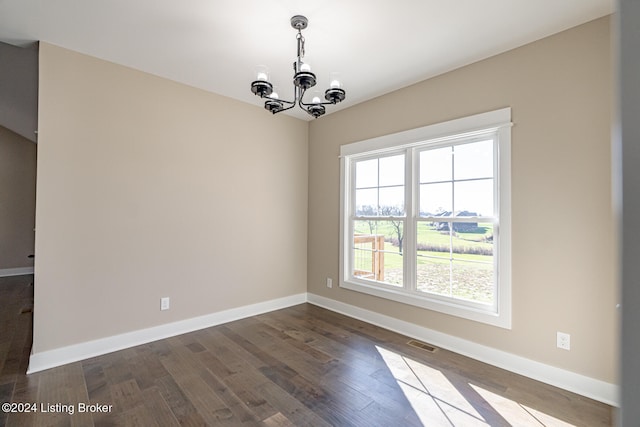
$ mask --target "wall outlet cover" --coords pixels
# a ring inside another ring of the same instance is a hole
[[[557,332],[557,347],[566,350],[570,350],[570,334],[561,332]]]

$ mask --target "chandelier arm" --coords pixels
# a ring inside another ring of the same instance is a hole
[[[263,97],[263,98],[282,102],[292,106],[279,111],[284,111],[289,109],[296,105],[296,104],[298,100],[297,96],[297,92],[298,88],[294,86],[294,99],[293,101],[289,101],[284,99],[275,98],[270,95],[268,96]],[[294,66],[295,68],[295,64],[294,62]]]
[[[283,103],[295,105],[296,103],[296,101],[288,101],[283,99],[275,98],[274,98],[270,96],[265,96],[264,99],[266,99],[283,102]]]
[[[278,112],[278,113],[281,112],[294,108],[296,106],[297,98],[297,91],[295,87],[294,88],[294,101],[289,101],[283,100],[284,103],[288,104],[288,106],[279,111]]]
[[[328,101],[321,102],[317,103],[308,103],[302,102],[302,98],[300,101],[300,104],[306,107],[312,106],[315,105],[336,105],[335,103]]]
[[[290,103],[292,104],[287,107],[282,109],[283,110],[277,111],[280,112],[284,111],[294,108],[296,104],[294,103]]]
[[[298,104],[303,110],[305,109],[304,106],[308,105],[304,103],[303,100],[304,94],[306,93],[306,89],[303,89],[299,88],[300,94],[299,98],[297,99],[298,103]]]
[[[309,107],[307,106],[320,105],[334,105],[336,104],[328,101],[317,103],[305,103],[301,101],[300,103],[304,106]]]

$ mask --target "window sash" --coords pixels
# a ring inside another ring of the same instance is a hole
[[[497,181],[496,177],[497,169],[497,135],[493,133],[470,139],[461,139],[453,143],[448,142],[431,145],[427,142],[423,145],[394,150],[387,153],[362,156],[354,156],[350,159],[351,179],[350,230],[350,240],[352,244],[350,251],[349,266],[349,279],[355,281],[366,281],[373,285],[377,284],[388,286],[386,282],[375,279],[371,280],[355,274],[355,258],[356,250],[354,242],[356,236],[354,227],[355,221],[403,221],[403,279],[402,288],[409,292],[425,293],[417,289],[420,283],[417,279],[418,269],[417,228],[419,222],[478,223],[491,223],[493,226],[494,240],[497,236],[499,225],[496,216],[475,216],[463,217],[451,215],[447,216],[421,216],[420,211],[420,153],[432,150],[470,144],[481,141],[492,141],[493,147],[493,175],[489,177],[455,180],[453,173],[451,180],[442,182],[460,182],[481,179],[493,179],[493,211],[497,213]],[[356,171],[358,162],[399,155],[405,154],[405,199],[404,208],[405,214],[401,216],[387,216],[357,215],[356,210],[356,191],[361,188],[356,187]],[[492,288],[492,301],[490,305],[456,297],[429,293],[430,297],[483,310],[489,307],[491,311],[495,311],[497,302],[497,274],[498,250],[497,239],[493,247],[493,258],[492,265],[494,281]],[[451,212],[455,214],[455,204]]]

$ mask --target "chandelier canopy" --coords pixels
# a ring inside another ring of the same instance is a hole
[[[297,42],[297,59],[293,64],[294,75],[293,79],[294,89],[294,98],[292,102],[280,98],[269,81],[268,73],[265,68],[258,70],[256,80],[251,83],[251,90],[255,95],[266,99],[264,106],[267,110],[274,114],[293,108],[296,104],[302,109],[315,118],[325,114],[325,105],[337,104],[345,99],[346,94],[338,78],[331,78],[329,89],[325,90],[325,103],[318,96],[314,96],[310,104],[303,100],[306,91],[316,85],[316,77],[308,64],[302,62],[305,52],[305,40],[302,34],[302,30],[308,27],[308,18],[298,15],[291,17],[291,26],[299,32],[296,36]]]

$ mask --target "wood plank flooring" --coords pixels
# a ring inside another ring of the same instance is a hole
[[[307,304],[301,305],[162,340],[26,376],[31,338],[32,275],[0,279],[0,403],[35,403],[39,411],[30,413],[0,413],[0,426],[371,426],[611,426],[611,407],[441,349],[432,353],[406,345],[410,338]],[[83,405],[100,405],[92,411],[81,411]]]

